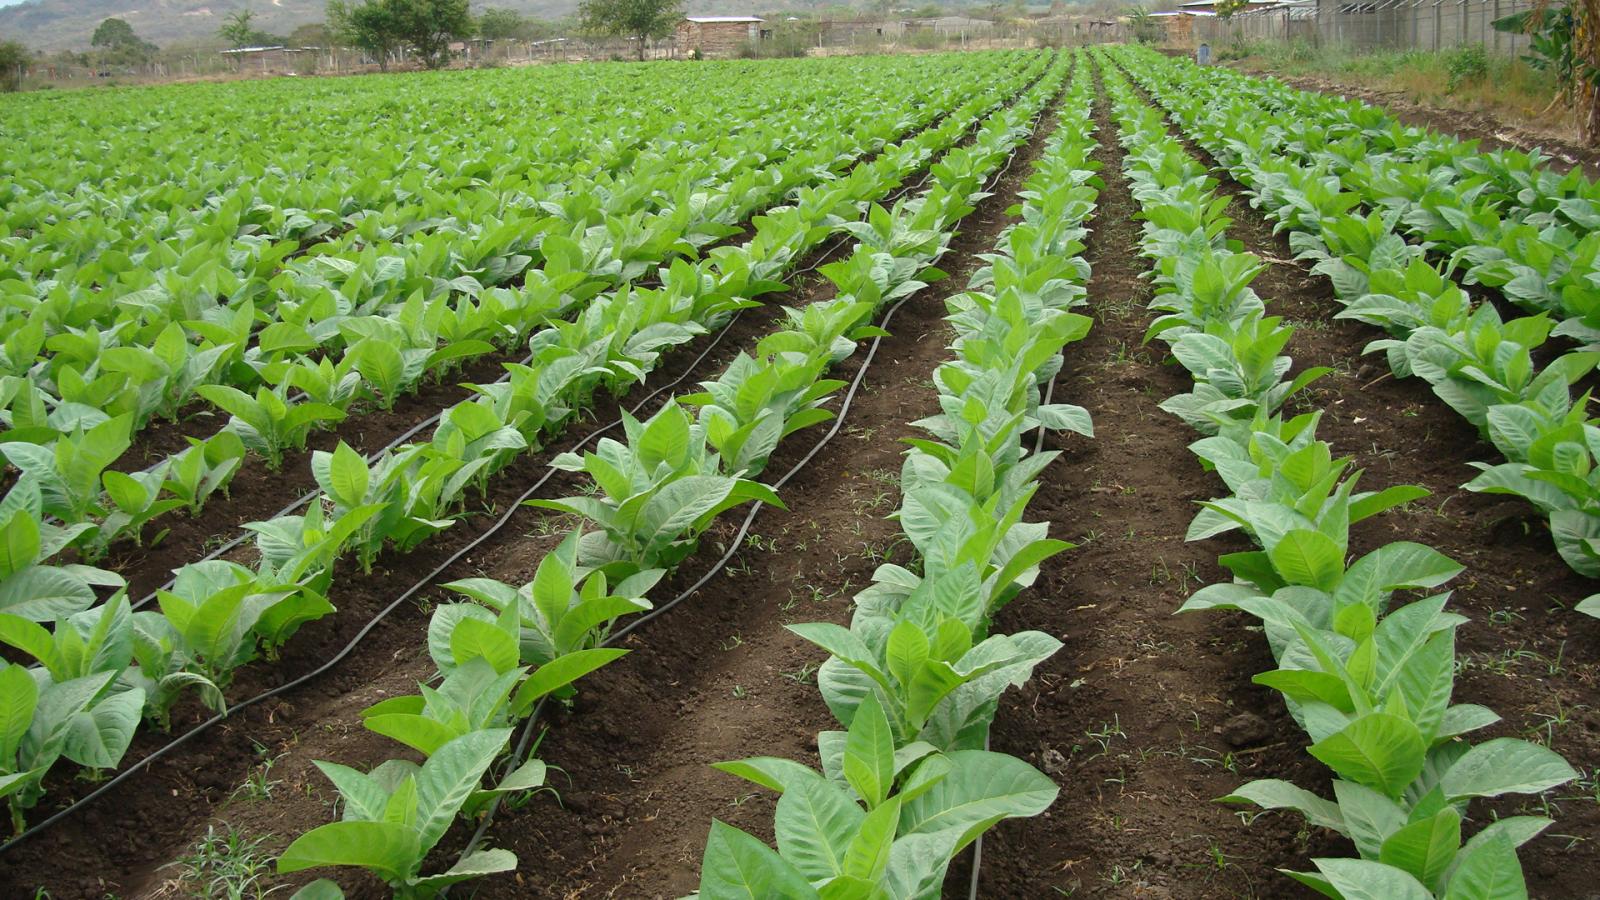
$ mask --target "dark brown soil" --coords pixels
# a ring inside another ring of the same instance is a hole
[[[1549,157],[1552,168],[1563,173],[1580,166],[1590,179],[1600,178],[1600,148],[1581,146],[1555,134],[1530,127],[1505,123],[1486,112],[1441,108],[1415,102],[1405,97],[1402,92],[1371,89],[1328,78],[1289,75],[1252,65],[1239,67],[1241,71],[1272,76],[1299,89],[1349,97],[1380,106],[1406,125],[1426,127],[1440,133],[1456,135],[1463,139],[1479,141],[1482,150],[1514,149],[1525,151],[1539,150]]]
[[[1194,589],[1225,577],[1215,558],[1243,542],[1185,543],[1183,536],[1199,502],[1221,494],[1221,483],[1203,473],[1186,446],[1196,436],[1156,404],[1191,387],[1187,372],[1167,362],[1160,345],[1142,346],[1150,289],[1140,276],[1149,266],[1138,254],[1138,207],[1121,172],[1122,151],[1103,96],[1096,117],[1104,181],[1086,252],[1092,267],[1088,310],[1096,319],[1088,339],[1071,347],[1054,398],[1086,406],[1095,420],[1095,439],[1070,438],[1059,446],[1065,453],[1046,472],[1031,511],[1052,521],[1054,535],[1080,547],[1046,562],[1039,582],[1001,614],[996,630],[1043,629],[1066,644],[1023,689],[1004,698],[993,734],[993,748],[1020,756],[1055,777],[1063,791],[1054,807],[1038,818],[1004,823],[985,839],[979,894],[983,897],[1206,897],[1284,894],[1284,879],[1271,870],[1336,847],[1320,836],[1308,840],[1287,816],[1246,825],[1227,807],[1211,802],[1252,777],[1288,777],[1314,783],[1318,767],[1301,749],[1299,729],[1267,692],[1250,684],[1250,675],[1272,667],[1271,655],[1246,618],[1230,614],[1172,615]]]
[[[265,838],[268,849],[281,849],[292,836],[326,821],[335,793],[310,761],[324,758],[367,767],[396,754],[396,744],[360,728],[357,711],[388,695],[415,692],[417,680],[432,675],[423,637],[432,603],[454,596],[434,587],[413,602],[401,606],[337,669],[292,693],[243,711],[229,722],[196,738],[170,759],[0,861],[0,893],[46,885],[57,896],[159,896],[175,887],[173,870],[162,867],[212,827]],[[244,668],[229,695],[246,696],[288,681],[320,665],[406,586],[485,530],[522,491],[546,471],[549,458],[571,445],[569,441],[520,459],[492,480],[490,496],[472,508],[473,514],[427,544],[407,554],[384,554],[369,576],[344,563],[335,576],[337,615],[308,626],[291,641],[281,662]],[[783,305],[802,305],[832,296],[832,285],[814,269],[848,249],[848,242],[835,240],[823,246],[797,268],[806,274],[794,291],[767,306],[747,311],[716,348],[691,367],[688,363],[711,342],[706,338],[676,352],[650,381],[619,401],[601,403],[590,415],[593,422],[609,422],[663,384],[681,376],[683,389],[716,374],[734,355],[774,328]],[[522,509],[509,527],[435,582],[489,574],[509,582],[523,582],[568,525],[536,510]],[[89,791],[94,785],[53,782],[34,819]],[[660,589],[666,597],[708,569],[712,559],[694,559]],[[125,763],[144,758],[171,738],[146,732],[137,737]],[[541,495],[572,494],[578,482],[559,472]],[[177,716],[177,732],[205,717],[205,712],[192,703]],[[708,547],[731,538],[734,525],[723,522],[703,539]],[[774,472],[788,468],[799,451],[788,448],[773,461]],[[879,427],[863,419],[862,434],[871,438]],[[373,881],[363,895],[380,896],[384,891]],[[573,435],[593,430],[591,423],[577,423]],[[888,420],[908,422],[917,417],[894,413]],[[1006,204],[994,199],[983,208],[1004,210]],[[992,233],[977,249],[992,246]]]
[[[1306,834],[1297,815],[1269,813],[1248,826],[1212,800],[1251,778],[1281,777],[1326,794],[1328,772],[1302,752],[1306,740],[1271,693],[1250,685],[1249,676],[1273,665],[1257,632],[1236,616],[1169,617],[1188,592],[1220,576],[1212,563],[1230,542],[1182,543],[1194,501],[1219,492],[1182,445],[1192,436],[1154,404],[1188,384],[1182,373],[1152,364],[1148,352],[1132,353],[1147,319],[1134,305],[1144,296],[1132,250],[1138,228],[1126,219],[1134,208],[1107,146],[1107,184],[1089,251],[1096,268],[1089,290],[1098,325],[1057,386],[1094,413],[1098,435],[1051,469],[1060,482],[1062,536],[1093,536],[1074,554],[1048,563],[1042,585],[1008,610],[1001,628],[1043,627],[1068,642],[1049,671],[1001,707],[995,747],[1056,766],[1064,796],[1046,817],[1003,825],[986,843],[981,895],[1155,897],[1301,896],[1273,867],[1305,867],[1309,856],[1350,853],[1348,845],[1328,834]],[[1272,310],[1299,327],[1291,348],[1298,366],[1334,365],[1304,402],[1326,410],[1320,434],[1367,469],[1366,487],[1419,482],[1435,495],[1357,528],[1357,553],[1392,540],[1422,540],[1467,565],[1452,602],[1473,621],[1460,632],[1457,700],[1494,707],[1506,721],[1485,734],[1544,738],[1589,775],[1588,784],[1558,789],[1549,797],[1556,827],[1521,852],[1532,896],[1579,897],[1593,894],[1582,873],[1595,870],[1600,817],[1591,768],[1600,756],[1600,720],[1592,708],[1597,643],[1585,618],[1566,611],[1590,586],[1569,573],[1520,506],[1458,489],[1473,473],[1465,464],[1492,451],[1421,383],[1382,377],[1382,361],[1364,362],[1359,351],[1376,331],[1330,318],[1339,308],[1325,282],[1288,263],[1288,244],[1239,198],[1228,234],[1273,263],[1254,285]],[[1497,815],[1539,808],[1536,801],[1493,804]],[[1116,133],[1102,115],[1100,137],[1109,145]],[[1097,471],[1100,452],[1116,452],[1105,470]],[[1222,192],[1239,197],[1239,186],[1225,179]]]
[[[1062,797],[1043,817],[1004,824],[985,840],[980,897],[1301,897],[1275,867],[1305,868],[1311,856],[1349,854],[1349,846],[1285,813],[1248,817],[1213,801],[1251,778],[1285,778],[1326,794],[1328,776],[1275,695],[1249,682],[1273,662],[1251,619],[1231,614],[1171,615],[1193,589],[1224,577],[1214,560],[1243,541],[1184,542],[1196,502],[1222,493],[1185,447],[1195,436],[1156,404],[1189,386],[1186,374],[1142,341],[1149,291],[1115,129],[1102,103],[1097,113],[1105,185],[1089,242],[1091,335],[1069,349],[1055,399],[1088,407],[1097,437],[1050,439],[1064,454],[1047,470],[1029,515],[1080,547],[1045,563],[1039,582],[1001,614],[998,630],[1044,629],[1066,643],[1026,688],[1006,695],[994,731],[994,749],[1017,754],[1057,778]],[[632,654],[588,678],[574,708],[553,713],[540,749],[555,788],[497,816],[488,843],[517,852],[519,872],[482,882],[477,897],[674,897],[694,889],[704,837],[714,816],[770,839],[773,795],[707,766],[758,753],[815,762],[814,734],[834,725],[813,684],[822,653],[783,628],[798,621],[847,621],[850,599],[881,561],[908,559],[894,522],[903,436],[935,407],[930,373],[946,356],[942,298],[960,287],[994,239],[1052,120],[1047,118],[990,197],[966,221],[944,264],[954,278],[924,291],[897,314],[841,432],[783,491],[789,511],[764,510],[742,550],[683,605],[628,640]],[[1600,648],[1593,621],[1566,610],[1591,590],[1556,557],[1542,524],[1521,501],[1462,492],[1472,461],[1494,453],[1419,380],[1397,381],[1359,351],[1378,331],[1331,318],[1338,309],[1325,282],[1287,260],[1290,251],[1224,176],[1222,191],[1236,197],[1229,233],[1272,264],[1255,285],[1272,311],[1296,323],[1295,364],[1335,366],[1303,401],[1325,410],[1320,434],[1366,469],[1364,487],[1418,482],[1433,496],[1357,527],[1358,552],[1394,539],[1425,541],[1464,563],[1453,607],[1473,620],[1460,631],[1457,700],[1488,704],[1506,718],[1490,732],[1551,741],[1589,780],[1553,792],[1543,808],[1558,824],[1521,852],[1533,897],[1596,896],[1587,874],[1600,868],[1600,715],[1593,698]],[[27,896],[43,885],[57,898],[192,896],[165,865],[210,828],[261,838],[268,853],[328,817],[334,793],[311,759],[367,766],[394,755],[396,744],[360,728],[356,711],[431,674],[422,639],[431,605],[450,596],[436,587],[398,610],[339,668],[306,688],[248,710],[0,863],[0,896]],[[497,479],[481,510],[415,553],[385,556],[371,576],[340,569],[339,616],[305,629],[282,664],[247,668],[236,693],[267,687],[318,665],[407,585],[484,529],[544,469],[549,453],[524,459]],[[525,581],[564,523],[536,510],[520,510],[510,527],[439,580],[484,575]],[[702,363],[689,365],[707,340],[676,354],[651,382],[709,377],[774,324],[778,304],[746,313]],[[658,596],[671,597],[707,572],[738,527],[725,519]],[[784,473],[822,434],[816,427],[785,444],[768,472]],[[814,273],[783,303],[804,304],[832,294]],[[40,814],[93,787],[56,780]],[[381,886],[340,875],[355,897],[388,896]],[[959,862],[946,895],[966,897],[967,864]],[[1539,808],[1512,800],[1491,807],[1499,815]],[[143,735],[129,759],[145,756],[161,742]],[[459,826],[436,858],[466,840]]]
[[[764,511],[755,528],[760,537],[689,601],[695,608],[664,617],[628,641],[634,652],[593,677],[570,715],[555,720],[542,748],[543,759],[570,772],[572,782],[560,781],[560,807],[545,797],[514,813],[502,813],[491,832],[495,845],[513,849],[521,861],[519,876],[485,882],[483,897],[677,897],[697,887],[700,854],[713,817],[770,840],[774,795],[708,768],[715,761],[774,754],[816,765],[815,734],[835,724],[814,685],[814,670],[826,655],[783,628],[789,623],[823,620],[847,623],[852,593],[866,586],[878,563],[909,559],[895,522],[884,517],[899,505],[898,476],[905,438],[920,433],[908,423],[938,410],[931,373],[947,356],[943,297],[960,290],[1009,220],[1005,215],[1053,123],[1047,117],[986,200],[967,218],[941,266],[952,274],[948,282],[920,293],[897,313],[849,413],[846,431],[823,449],[782,493],[790,511]],[[783,472],[813,443],[803,437],[774,461],[772,472]]]

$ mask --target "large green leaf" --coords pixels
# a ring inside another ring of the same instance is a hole
[[[1474,746],[1445,772],[1441,780],[1442,789],[1452,801],[1472,797],[1493,797],[1508,793],[1538,793],[1576,778],[1578,774],[1560,755],[1545,747],[1518,739],[1498,738]]]
[[[414,829],[396,823],[365,821],[342,821],[321,826],[297,838],[278,858],[278,872],[286,874],[321,866],[359,866],[392,883],[403,882],[417,872],[424,850]]]
[[[1456,865],[1450,874],[1441,900],[1527,900],[1528,894],[1523,874],[1513,844],[1504,835],[1497,835],[1488,840],[1471,843],[1459,853]]]
[[[923,794],[902,806],[900,835],[932,834],[948,830],[957,835],[956,849],[960,849],[985,830],[1002,819],[1038,815],[1054,801],[1060,790],[1049,778],[1020,759],[1004,754],[978,750],[965,750],[944,755],[952,767],[950,772]]]
[[[895,775],[894,743],[888,720],[875,696],[869,694],[858,707],[849,728],[845,745],[842,769],[846,780],[863,799],[869,809],[874,809],[884,801],[892,787]]]
[[[1340,831],[1344,830],[1343,818],[1338,805],[1289,782],[1275,779],[1261,779],[1243,785],[1232,793],[1219,799],[1225,802],[1249,802],[1266,809],[1292,809],[1301,813],[1313,825]]]
[[[1337,586],[1344,571],[1342,548],[1330,538],[1316,531],[1298,529],[1287,532],[1267,553],[1274,568],[1288,583],[1313,587],[1330,592]]]
[[[1432,894],[1420,882],[1403,870],[1377,862],[1357,859],[1316,859],[1313,863],[1345,900],[1433,900]]]
[[[1408,824],[1395,832],[1384,842],[1378,861],[1406,870],[1426,886],[1435,886],[1456,855],[1461,841],[1461,818],[1454,808],[1447,807],[1431,817]]]
[[[778,802],[774,822],[779,854],[809,879],[814,881],[842,874],[848,849],[865,815],[840,786],[823,778],[807,781],[783,793]]]
[[[489,729],[467,733],[445,744],[426,761],[416,775],[418,798],[417,836],[423,851],[430,849],[443,835],[467,799],[478,786],[489,766],[505,747],[512,733],[510,729]]]
[[[1375,789],[1392,798],[1398,798],[1403,790],[1421,773],[1425,760],[1426,747],[1418,730],[1410,721],[1388,713],[1371,713],[1357,719],[1341,731],[1313,745],[1309,751],[1343,778]]]
[[[702,861],[699,897],[704,900],[805,900],[818,897],[817,892],[801,872],[760,840],[719,820],[713,820]]]

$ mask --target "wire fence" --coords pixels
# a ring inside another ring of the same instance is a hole
[[[1493,21],[1532,8],[1531,0],[1319,0],[1315,3],[1295,3],[1238,13],[1229,18],[1195,18],[1192,31],[1196,45],[1203,40],[1216,47],[1242,41],[1303,41],[1317,45],[1337,45],[1356,50],[1438,50],[1474,46],[1503,55],[1518,55],[1527,51],[1530,38],[1522,34],[1500,32],[1493,27]]]

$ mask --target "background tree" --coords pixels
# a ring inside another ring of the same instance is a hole
[[[1148,11],[1141,7],[1136,7],[1128,10],[1131,34],[1138,43],[1153,44],[1160,40],[1161,34],[1161,27]]]
[[[365,0],[355,5],[348,5],[342,0],[329,0],[327,7],[328,27],[340,44],[362,50],[377,61],[381,70],[387,71],[390,59],[403,43],[396,18],[389,4],[380,0]]]
[[[132,27],[125,20],[118,18],[107,18],[98,25],[91,38],[91,45],[96,48],[112,48],[140,42]]]
[[[1556,81],[1558,93],[1551,105],[1563,103],[1577,110],[1582,137],[1592,146],[1600,146],[1600,0],[1536,0],[1534,8],[1495,21],[1492,27],[1502,32],[1525,33],[1529,38],[1529,52],[1524,58],[1533,66],[1549,72]]]
[[[596,34],[626,37],[637,41],[638,59],[644,60],[645,40],[665,37],[671,33],[682,15],[682,0],[582,0],[579,5],[579,16],[583,30]]]
[[[334,43],[333,37],[326,25],[321,23],[300,24],[288,37],[289,46],[326,48]]]
[[[482,39],[494,41],[525,38],[529,29],[527,20],[514,10],[490,8],[483,11],[477,19],[478,34]]]
[[[109,18],[102,21],[91,37],[91,45],[99,51],[100,63],[114,65],[137,65],[148,61],[158,49],[155,45],[141,40],[126,21],[118,18]]]
[[[0,92],[17,91],[21,85],[23,71],[30,59],[30,54],[25,46],[15,41],[0,42]]]
[[[236,49],[252,45],[256,32],[252,24],[254,13],[247,7],[228,16],[219,32],[220,36],[229,42],[231,47]]]
[[[449,61],[449,43],[472,35],[474,27],[467,0],[365,0],[352,6],[340,0],[330,0],[327,8],[329,25],[341,43],[364,50],[379,61],[380,67],[386,70],[388,59],[400,47],[409,46],[427,68],[438,68]]]
[[[436,69],[446,64],[450,58],[449,43],[472,36],[475,29],[469,7],[469,0],[386,0],[395,10],[395,19],[401,39],[412,48],[427,68]]]

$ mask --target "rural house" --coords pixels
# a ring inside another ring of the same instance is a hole
[[[231,61],[238,72],[258,71],[263,74],[271,73],[292,74],[308,74],[316,71],[317,48],[303,48],[276,45],[236,48],[221,51],[221,55]]]
[[[761,26],[764,20],[754,16],[689,16],[679,23],[676,32],[676,42],[679,51],[686,54],[697,51],[703,57],[733,57],[742,46],[758,41],[764,35]]]

